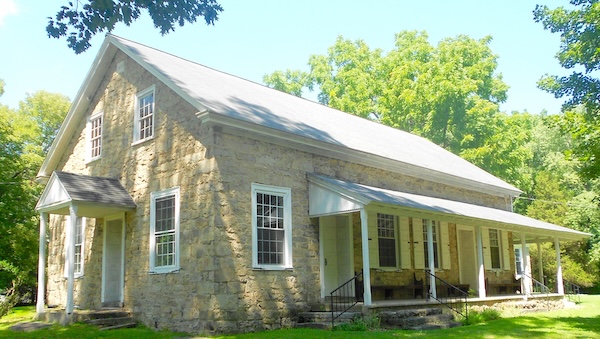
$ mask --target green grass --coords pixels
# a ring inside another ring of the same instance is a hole
[[[307,329],[287,329],[218,337],[225,339],[237,339],[264,338],[268,339],[341,338],[412,338],[416,337],[439,338],[494,338],[600,338],[600,295],[581,296],[581,302],[578,307],[548,312],[532,313],[522,316],[502,318],[472,325],[443,330],[426,331],[386,330],[364,331],[330,331]],[[30,320],[34,313],[34,307],[20,307],[14,309],[11,313],[0,320],[0,338],[157,338],[183,338],[185,334],[169,332],[156,332],[150,329],[142,328],[127,329],[101,332],[94,327],[81,324],[77,324],[66,327],[55,325],[49,328],[28,333],[13,332],[8,328],[18,322]]]

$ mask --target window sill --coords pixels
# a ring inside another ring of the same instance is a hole
[[[258,266],[254,266],[252,269],[252,270],[257,271],[292,271],[293,269],[293,267],[287,267],[283,266],[271,267]]]
[[[155,136],[154,136],[139,140],[135,141],[130,145],[133,146],[137,146],[146,142],[148,142],[152,140],[154,140]]]
[[[169,269],[160,269],[150,270],[149,273],[150,275],[167,274],[174,273],[178,273],[180,272],[180,268],[173,268]]]
[[[90,159],[88,159],[85,163],[85,165],[88,165],[92,163],[100,160],[101,158],[102,160],[102,156],[100,156]]]

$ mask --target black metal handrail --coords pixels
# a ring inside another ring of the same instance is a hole
[[[548,298],[550,292],[550,288],[541,282],[523,272],[522,274],[521,272],[522,277],[524,277],[529,278],[532,282],[533,283],[532,290],[525,296],[529,296],[535,294],[533,293],[540,294],[545,294],[545,298],[548,309],[550,309],[550,302]],[[525,294],[525,291],[530,290],[524,285],[526,285],[526,281],[521,278],[522,279],[522,283],[523,289],[526,290],[521,292]]]
[[[572,283],[568,281],[564,281],[564,288],[565,294],[568,300],[572,302],[576,302],[578,303],[580,302],[580,298],[581,288],[579,285]]]
[[[468,293],[439,277],[427,270],[425,270],[426,275],[427,299],[433,298],[446,307],[465,318],[468,322],[468,306],[467,301],[468,297]],[[435,296],[431,294],[429,286],[431,286],[431,279],[435,279],[436,291]],[[438,294],[437,291],[443,292]]]
[[[358,279],[363,277],[363,272],[361,271],[353,277],[337,288],[330,293],[331,318],[332,324],[332,329],[335,325],[335,320],[354,306],[360,301],[362,301],[364,293],[364,282]]]

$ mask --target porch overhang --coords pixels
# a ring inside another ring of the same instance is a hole
[[[70,215],[70,206],[77,206],[77,212],[78,216],[97,218],[126,211],[134,210],[136,205],[132,198],[117,179],[111,178],[91,176],[55,171],[51,176],[36,206],[36,211],[62,215]]]
[[[562,241],[581,241],[591,236],[591,234],[548,223],[512,212],[483,206],[384,189],[355,183],[315,174],[309,174],[309,215],[313,217],[351,212],[370,205],[391,205],[410,214],[424,218],[441,219],[466,225],[492,227],[514,232],[518,235],[525,234],[528,241],[538,241],[558,239]]]

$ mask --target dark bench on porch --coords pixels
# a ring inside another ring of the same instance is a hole
[[[419,295],[422,299],[424,296],[424,287],[423,280],[416,279],[416,275],[414,273],[413,278],[413,283],[405,285],[380,285],[372,284],[371,287],[373,291],[383,291],[385,299],[394,299],[394,290],[398,289],[399,290],[410,291],[413,299],[414,299]]]
[[[487,277],[485,281],[486,283],[486,290],[491,292],[491,288],[495,290],[496,294],[512,294],[521,293],[521,281],[514,279],[511,281],[499,282],[489,283]]]

